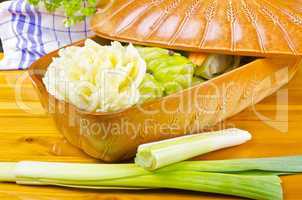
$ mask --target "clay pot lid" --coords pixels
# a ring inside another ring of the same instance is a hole
[[[92,17],[91,24],[92,30],[99,36],[114,40],[129,42],[151,46],[158,46],[173,49],[200,52],[198,51],[228,54],[260,56],[267,57],[275,55],[302,55],[302,5],[300,0],[290,0],[286,1],[282,0],[221,0],[115,0],[110,5],[100,10]]]

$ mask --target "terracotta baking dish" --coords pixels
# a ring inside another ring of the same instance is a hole
[[[117,0],[105,10],[101,10],[92,18],[91,25],[98,36],[91,38],[101,43],[108,43],[108,39],[135,43],[150,46],[158,46],[185,51],[206,52],[240,55],[251,55],[259,58],[245,65],[210,80],[174,94],[149,102],[116,112],[100,113],[82,111],[67,102],[59,101],[47,92],[42,82],[42,77],[53,57],[57,56],[57,51],[50,53],[32,64],[29,71],[31,77],[39,93],[44,107],[53,117],[60,132],[66,137],[69,142],[83,150],[91,156],[107,161],[117,161],[130,158],[134,155],[139,144],[159,140],[189,133],[196,133],[214,125],[228,117],[234,115],[249,106],[256,103],[277,90],[291,79],[301,64],[302,42],[301,26],[291,17],[295,15],[297,20],[302,15],[290,4],[279,1],[264,1],[255,2],[245,1],[224,1],[184,1],[160,0],[156,1],[142,0]],[[83,41],[81,41],[73,45],[83,45]]]

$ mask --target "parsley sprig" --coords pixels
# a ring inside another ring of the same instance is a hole
[[[64,21],[65,26],[69,27],[77,23],[78,22],[82,21],[87,17],[93,15],[96,11],[96,6],[97,0],[28,0],[29,3],[36,6],[40,4],[43,4],[47,11],[52,12],[59,8],[63,8],[64,12],[65,12],[66,18]]]

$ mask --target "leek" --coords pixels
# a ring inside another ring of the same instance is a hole
[[[202,172],[176,171],[174,172],[160,173],[156,173],[149,175],[137,176],[124,178],[95,181],[69,182],[69,180],[51,179],[47,179],[47,175],[42,179],[38,179],[42,184],[51,185],[63,185],[67,187],[75,187],[82,188],[83,185],[86,188],[101,189],[106,188],[125,189],[154,188],[165,188],[189,190],[196,191],[214,193],[231,195],[245,197],[255,199],[270,199],[275,200],[282,199],[282,189],[279,177],[277,176],[246,176],[229,174],[225,174]]]
[[[80,188],[104,189],[133,189],[156,188],[170,188],[206,192],[231,195],[245,197],[255,199],[268,199],[275,200],[282,199],[282,189],[279,177],[275,175],[247,175],[191,171],[179,170],[150,172],[138,167],[133,164],[83,164],[61,163],[37,162],[20,162],[14,165],[12,164],[7,168],[7,165],[0,165],[0,168],[7,169],[14,166],[15,170],[0,170],[0,172],[12,173],[8,177],[15,177],[14,180],[10,179],[5,179],[5,181],[12,181],[20,184],[47,185],[51,185]]]
[[[150,172],[144,169],[133,164],[84,164],[76,163],[78,164],[70,163],[63,163],[47,162],[25,161],[17,163],[14,172],[18,178],[34,178],[36,179],[43,178],[46,173],[49,179],[66,179],[72,181],[77,181],[84,180],[88,181],[113,179],[150,174]]]
[[[14,172],[16,164],[11,162],[1,162],[0,169],[0,181],[5,182],[10,182],[12,181],[13,183],[16,178]]]
[[[175,171],[176,172],[160,173],[154,173],[156,174],[137,177],[131,177],[122,179],[102,181],[100,184],[108,186],[114,186],[151,187],[170,188],[214,193],[231,195],[245,197],[255,199],[271,199],[273,200],[282,199],[282,189],[279,177],[277,176],[246,176],[225,174],[201,172]]]
[[[270,199],[275,200],[282,199],[282,189],[278,175],[288,174],[302,172],[302,156],[289,156],[285,157],[262,158],[246,159],[240,159],[209,161],[187,161],[168,166],[151,172],[140,167],[134,164],[92,164],[66,163],[42,162],[24,161],[16,163],[0,163],[0,181],[9,182],[15,182],[19,184],[36,185],[51,185],[78,188],[105,189],[129,189],[136,190],[141,189],[164,188],[171,188],[223,194],[231,195],[256,199]]]
[[[280,173],[293,173],[302,172],[302,156],[286,156],[282,157],[259,158],[247,159],[234,159],[226,160],[192,161],[187,161],[168,166],[158,170],[159,171],[183,170],[188,171],[192,171],[215,172],[235,172],[252,171],[256,170],[260,171]]]
[[[135,163],[140,166],[146,169],[150,170],[154,170],[171,164],[185,160],[203,154],[220,149],[237,145],[241,144],[251,139],[251,135],[246,131],[238,129],[233,128],[231,129],[227,129],[220,131],[197,134],[184,136],[156,142],[140,145],[136,154]]]

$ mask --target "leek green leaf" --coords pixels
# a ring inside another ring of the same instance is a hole
[[[302,156],[285,156],[281,157],[256,158],[242,159],[219,160],[197,161],[187,161],[179,163],[159,169],[159,171],[164,170],[162,171],[181,170],[195,171],[216,172],[238,172],[254,170],[283,173],[298,173],[302,172]]]

